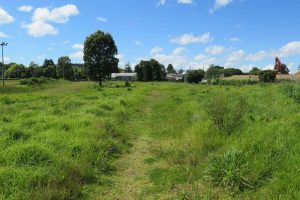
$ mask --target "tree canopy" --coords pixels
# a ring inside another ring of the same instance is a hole
[[[117,55],[118,51],[112,36],[108,33],[100,31],[96,31],[96,32],[87,37],[84,44],[84,60],[87,74],[91,80],[98,81],[100,86],[102,86],[102,80],[107,77],[118,68],[118,64],[119,60],[115,56]]]
[[[151,61],[142,61],[135,67],[135,71],[137,74],[137,79],[140,81],[160,81],[165,80],[166,75],[166,71],[164,65],[161,64],[157,61],[153,59],[149,60]]]
[[[172,74],[176,73],[176,71],[173,66],[172,64],[169,64],[167,68],[167,72],[168,74]]]
[[[67,56],[63,56],[58,59],[57,68],[57,74],[58,78],[63,78],[67,80],[71,80],[73,79],[74,71],[72,67],[71,59]]]
[[[205,75],[205,74],[204,70],[198,69],[200,70],[191,70],[187,71],[186,75],[186,79],[188,83],[194,83],[199,84],[197,83],[201,82]]]

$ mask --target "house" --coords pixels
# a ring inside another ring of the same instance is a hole
[[[128,81],[136,81],[137,79],[137,73],[112,73],[111,75],[111,79],[113,80]]]
[[[174,81],[179,82],[183,81],[184,77],[184,75],[179,73],[175,73],[177,74],[167,74],[166,79],[169,81]]]

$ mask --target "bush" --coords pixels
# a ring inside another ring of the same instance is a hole
[[[223,155],[218,157],[216,156],[211,159],[209,164],[205,171],[205,178],[210,181],[217,185],[225,188],[230,190],[233,194],[243,190],[247,188],[254,188],[250,180],[247,176],[249,172],[247,160],[243,152],[234,149],[224,153]]]
[[[125,83],[125,87],[131,87],[131,85],[129,81],[126,81]]]
[[[276,79],[276,72],[275,72],[271,70],[266,70],[259,73],[259,80],[262,82],[274,82]]]
[[[31,77],[33,78],[24,79],[20,80],[20,84],[23,85],[31,85],[29,86],[35,85],[39,85],[47,83],[47,79],[43,77],[39,78]]]
[[[243,122],[243,117],[245,113],[247,108],[247,105],[244,97],[230,97],[222,95],[213,98],[209,105],[207,106],[208,110],[207,111],[212,121],[212,126],[218,130],[219,131],[227,133],[229,135],[239,127]]]
[[[211,80],[210,84],[215,85],[222,85],[237,86],[249,85],[253,85],[258,83],[258,81],[254,80],[246,79],[248,80],[226,80],[216,79],[212,81]]]
[[[197,83],[201,82],[204,77],[205,73],[203,70],[191,70],[187,71],[186,77],[186,81],[189,83],[194,83],[199,84]]]

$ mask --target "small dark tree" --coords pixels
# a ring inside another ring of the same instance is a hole
[[[176,71],[173,66],[172,64],[169,64],[167,68],[167,72],[168,74],[172,74],[176,73]]]
[[[266,71],[261,71],[259,75],[259,80],[262,82],[274,82],[276,79],[276,72],[271,70],[264,70]]]
[[[48,78],[57,78],[56,66],[55,65],[52,59],[45,59],[45,60],[42,66],[43,70],[42,68],[43,72],[43,76],[47,77]]]
[[[128,62],[125,66],[124,72],[127,73],[132,73],[133,72],[131,66],[132,65]]]
[[[281,66],[279,73],[284,74],[289,74],[290,71],[289,70],[286,64],[282,63]]]
[[[259,75],[260,74],[262,70],[258,69],[260,68],[255,67],[254,66],[250,72],[250,75]]]
[[[50,65],[52,66],[49,66],[45,68],[43,68],[43,76],[49,78],[57,78],[56,67],[55,65]]]
[[[226,68],[228,69],[224,69],[224,75],[225,77],[229,77],[235,75],[242,75],[243,73],[240,69],[230,68]]]
[[[67,56],[63,56],[58,59],[57,68],[57,74],[58,78],[63,78],[67,80],[73,80],[74,72],[73,68],[72,67],[71,59]]]
[[[208,79],[212,79],[219,78],[224,72],[224,67],[216,66],[215,65],[211,65],[208,69],[205,74],[205,77]]]
[[[49,67],[50,66],[54,66],[55,65],[52,59],[45,59],[43,64],[42,67],[45,68]]]
[[[112,37],[109,33],[105,33],[101,31],[98,31],[86,38],[84,45],[84,60],[87,74],[91,80],[98,81],[100,86],[102,86],[102,81],[105,77],[109,76],[109,74],[113,72],[113,69],[117,67],[119,60],[115,56],[117,55],[118,51],[114,41]]]
[[[205,75],[205,74],[204,70],[198,69],[200,70],[191,70],[187,71],[186,77],[186,81],[189,83],[194,83],[199,84],[197,83],[201,82]]]

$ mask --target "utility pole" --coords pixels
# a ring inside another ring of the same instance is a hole
[[[2,47],[2,83],[4,88],[4,55],[3,50],[4,52],[4,46],[7,46],[9,44],[7,43],[3,42],[0,44]]]

